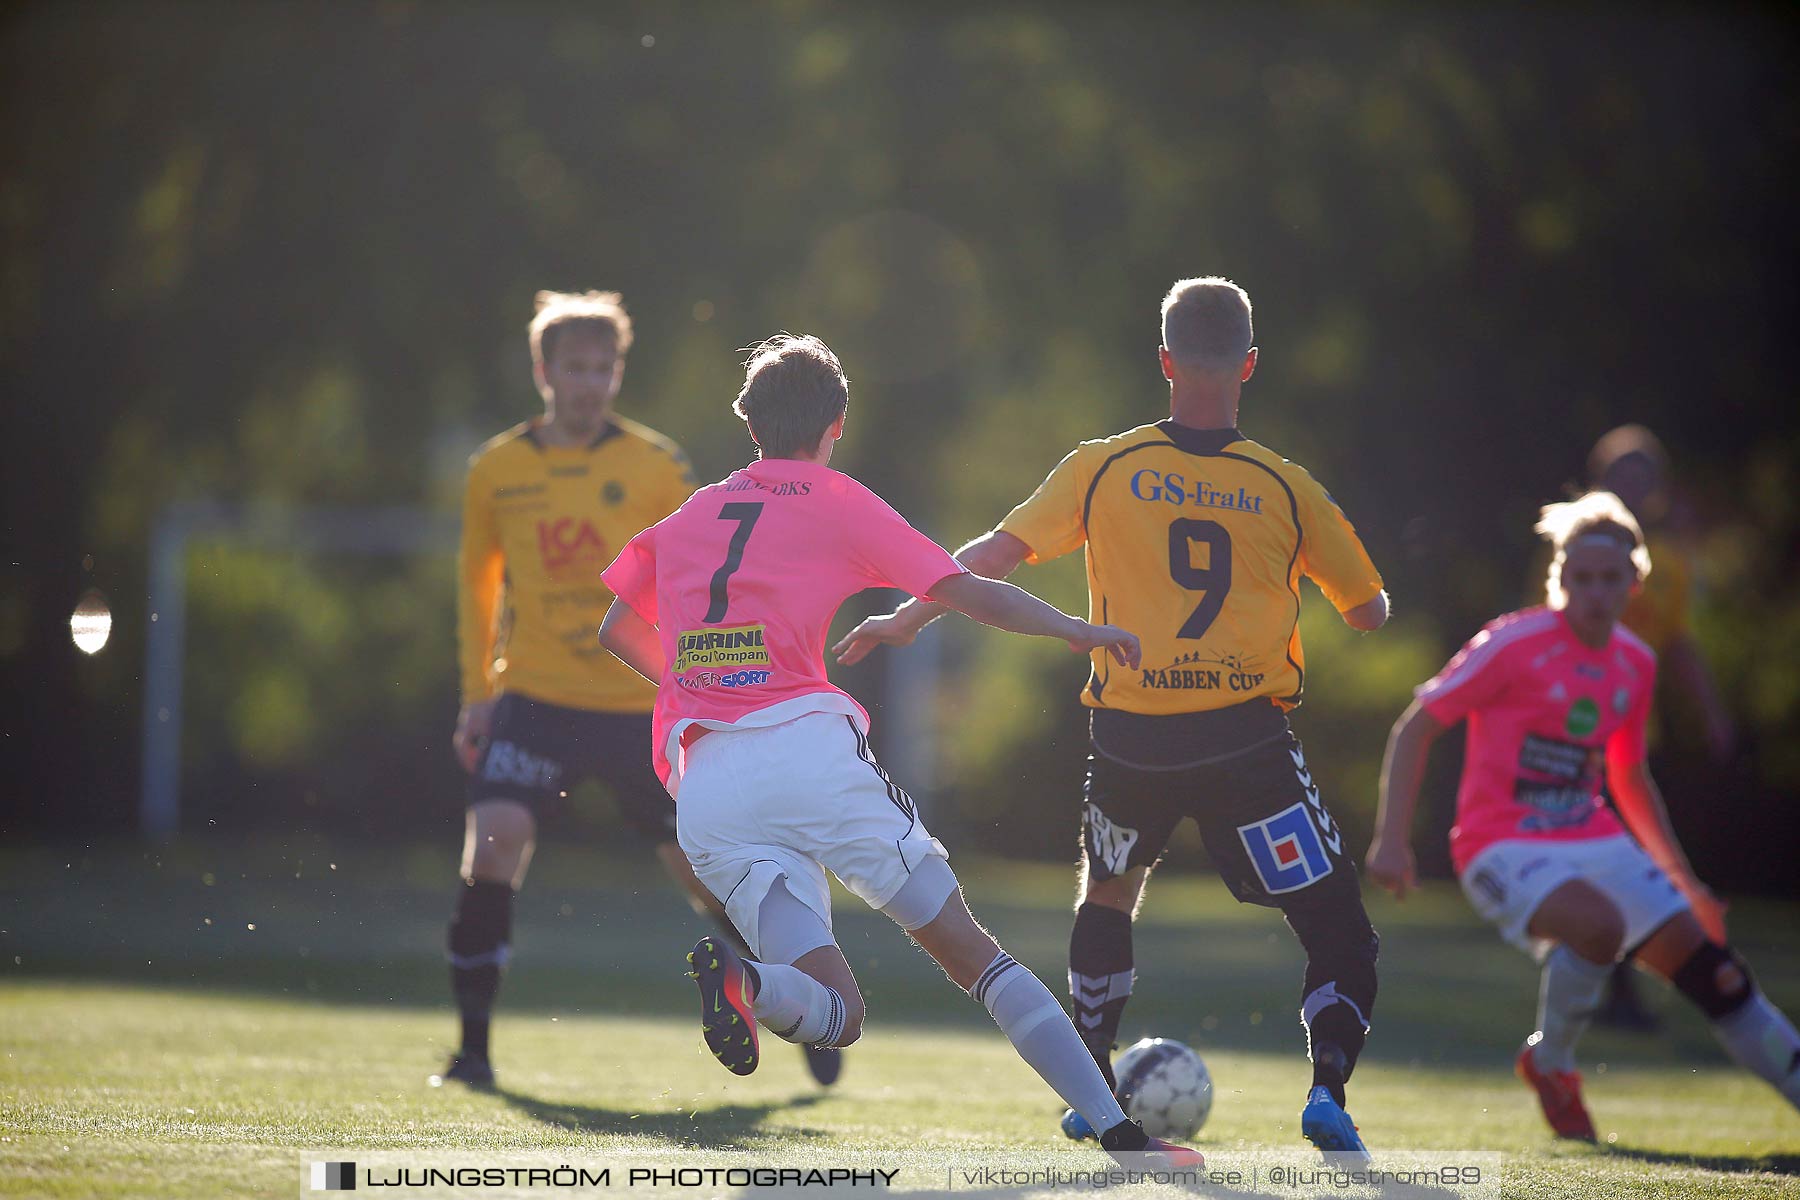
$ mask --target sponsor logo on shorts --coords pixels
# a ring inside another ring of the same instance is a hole
[[[511,741],[496,741],[488,748],[482,767],[483,782],[513,784],[533,788],[550,786],[556,783],[562,772],[561,763],[529,752]]]
[[[1473,889],[1481,893],[1493,907],[1497,907],[1505,903],[1507,893],[1505,884],[1492,869],[1484,867],[1476,872],[1470,880]]]
[[[1139,837],[1138,831],[1112,822],[1097,806],[1090,802],[1085,806],[1086,845],[1089,856],[1103,865],[1111,876],[1123,875],[1128,869],[1128,858]]]
[[[695,670],[719,670],[729,668],[767,666],[770,662],[765,644],[765,625],[757,624],[735,627],[684,631],[679,635],[674,673],[679,677]]]
[[[1276,895],[1299,890],[1331,874],[1333,866],[1306,802],[1297,802],[1288,808],[1262,821],[1238,827],[1238,833],[1260,882],[1269,894]]]

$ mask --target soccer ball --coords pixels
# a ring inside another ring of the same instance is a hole
[[[1213,1100],[1213,1086],[1209,1071],[1200,1056],[1188,1046],[1172,1039],[1144,1038],[1126,1049],[1114,1063],[1117,1096],[1126,1114],[1141,1124],[1147,1134],[1153,1137],[1181,1141],[1194,1137],[1209,1116]]]

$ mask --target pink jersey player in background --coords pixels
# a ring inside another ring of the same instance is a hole
[[[1467,748],[1451,839],[1452,860],[1463,890],[1479,913],[1543,963],[1537,1028],[1517,1055],[1516,1071],[1537,1093],[1546,1118],[1559,1136],[1595,1140],[1574,1062],[1574,1048],[1598,1005],[1611,967],[1627,952],[1701,1008],[1730,1055],[1800,1108],[1800,1034],[1756,986],[1743,959],[1727,944],[1723,906],[1696,877],[1678,843],[1645,760],[1645,730],[1655,682],[1655,653],[1618,620],[1652,566],[1642,532],[1628,509],[1610,492],[1591,492],[1576,500],[1544,507],[1537,529],[1553,546],[1545,607],[1510,613],[1489,623],[1425,685],[1393,728],[1382,770],[1380,809],[1365,868],[1369,877],[1401,898],[1417,884],[1409,831],[1430,744],[1446,727],[1467,719]],[[1607,806],[1602,785],[1609,790],[1620,816]]]
[[[844,426],[849,387],[835,355],[817,338],[782,335],[754,350],[735,409],[759,447],[759,461],[696,493],[679,510],[635,537],[602,576],[617,597],[599,633],[607,649],[658,685],[650,753],[677,804],[677,838],[700,880],[718,897],[755,956],[745,961],[720,937],[704,937],[688,957],[700,992],[703,1034],[708,1047],[734,1074],[747,1075],[758,1066],[758,1021],[780,1037],[804,1045],[847,1046],[860,1035],[865,1005],[833,932],[826,869],[864,902],[892,918],[988,1011],[1028,1064],[1103,1134],[1102,1147],[1124,1162],[1146,1155],[1156,1167],[1199,1164],[1197,1153],[1152,1139],[1127,1118],[1056,998],[1031,971],[1005,953],[969,913],[944,848],[923,826],[912,798],[885,773],[870,751],[868,714],[827,678],[824,657],[828,626],[844,598],[870,587],[893,587],[939,602],[1001,629],[1061,638],[1080,653],[1104,648],[1121,663],[1136,668],[1141,648],[1132,633],[1067,615],[1014,586],[971,574],[863,485],[827,465]]]

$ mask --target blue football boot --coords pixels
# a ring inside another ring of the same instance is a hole
[[[1369,1155],[1350,1116],[1333,1098],[1328,1088],[1321,1085],[1311,1089],[1301,1116],[1302,1135],[1323,1152],[1356,1154],[1367,1160]]]

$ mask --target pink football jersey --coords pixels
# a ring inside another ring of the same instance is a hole
[[[659,776],[673,796],[679,788],[683,734],[693,726],[721,729],[776,725],[809,712],[843,712],[868,730],[867,712],[827,678],[824,657],[828,626],[844,598],[870,587],[894,587],[924,598],[938,582],[965,569],[866,487],[843,473],[796,459],[762,459],[695,493],[679,510],[637,535],[601,575],[607,587],[658,630],[666,661],[654,709],[652,757]]]
[[[1602,796],[1604,765],[1631,766],[1644,758],[1646,722],[1654,690],[1655,656],[1646,644],[1619,624],[1605,650],[1590,649],[1574,635],[1562,613],[1541,607],[1507,614],[1489,623],[1434,677],[1415,691],[1427,712],[1445,726],[1467,717],[1465,763],[1458,793],[1456,823],[1450,834],[1453,864],[1459,875],[1476,854],[1493,842],[1510,839],[1574,840],[1613,835],[1625,830]]]

